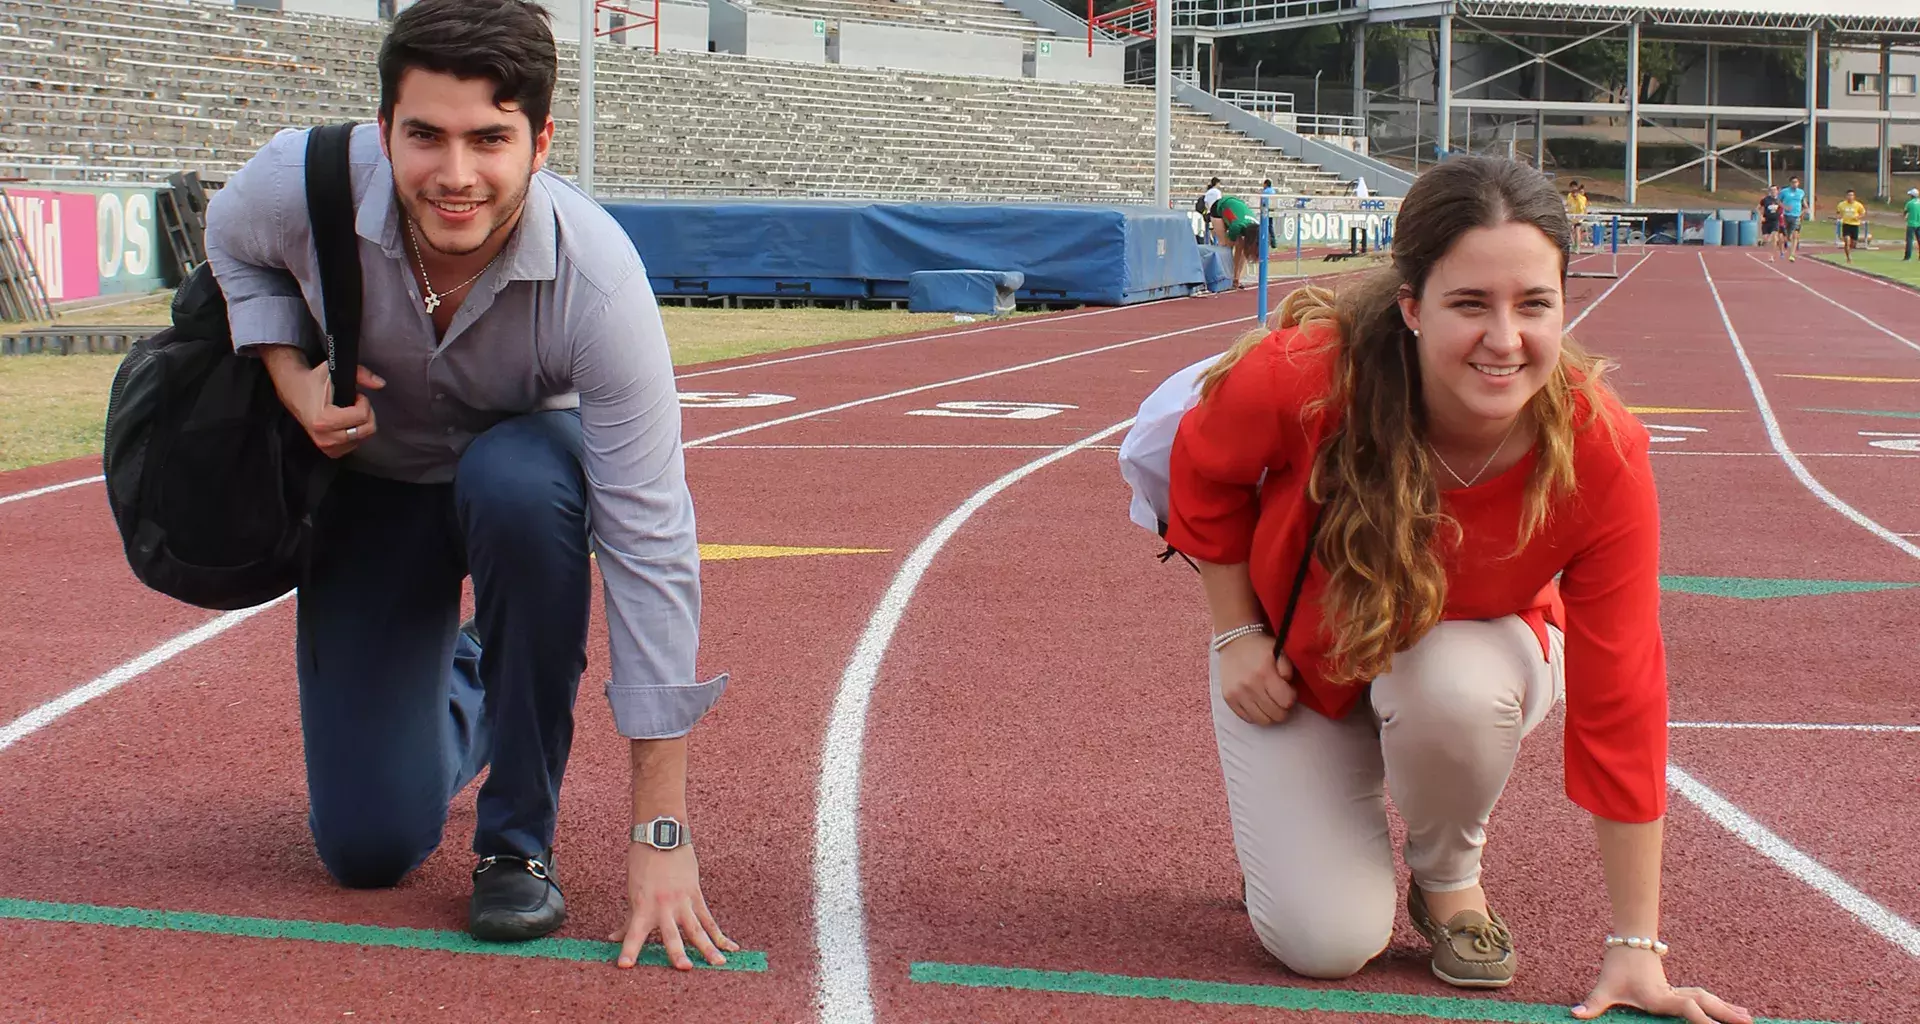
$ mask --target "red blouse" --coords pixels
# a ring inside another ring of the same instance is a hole
[[[1659,612],[1659,513],[1646,429],[1611,398],[1605,409],[1617,428],[1618,442],[1593,421],[1574,440],[1576,493],[1555,503],[1546,523],[1518,556],[1510,558],[1537,452],[1532,449],[1516,466],[1475,486],[1441,491],[1442,508],[1460,523],[1462,541],[1443,555],[1448,580],[1444,619],[1491,619],[1517,613],[1531,625],[1546,652],[1548,622],[1564,630],[1566,687],[1565,786],[1572,801],[1603,818],[1627,822],[1653,821],[1666,811],[1667,681]],[[1169,544],[1191,557],[1218,564],[1249,563],[1255,590],[1272,626],[1280,623],[1315,512],[1304,493],[1314,454],[1334,424],[1332,412],[1301,419],[1305,405],[1331,388],[1332,354],[1293,328],[1269,335],[1221,380],[1213,394],[1183,417],[1171,453]],[[1319,603],[1327,575],[1316,562],[1309,570],[1284,650],[1295,668],[1299,703],[1329,717],[1342,718],[1360,699],[1364,687],[1326,682],[1328,640]],[[1580,423],[1588,404],[1581,398],[1574,414]]]

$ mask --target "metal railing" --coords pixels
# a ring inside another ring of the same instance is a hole
[[[1273,124],[1304,135],[1327,135],[1358,136],[1366,134],[1366,119],[1357,116],[1315,113],[1298,113],[1293,93],[1264,90],[1222,89],[1214,92],[1215,96]]]
[[[1279,116],[1292,116],[1295,112],[1295,99],[1293,93],[1268,90],[1220,89],[1214,91],[1214,96],[1270,121],[1276,121]]]
[[[1172,22],[1175,28],[1221,28],[1270,23],[1359,12],[1364,9],[1361,0],[1172,0]],[[1102,19],[1102,28],[1150,38],[1154,27],[1154,9],[1152,4],[1146,3]]]
[[[1127,69],[1123,74],[1123,84],[1132,85],[1151,85],[1155,80],[1155,70],[1152,66],[1141,65]],[[1176,65],[1173,70],[1173,77],[1190,85],[1199,87],[1197,69],[1191,65],[1182,66]]]
[[[1358,116],[1309,113],[1296,115],[1291,130],[1306,135],[1347,135],[1358,136],[1366,134],[1366,119]]]

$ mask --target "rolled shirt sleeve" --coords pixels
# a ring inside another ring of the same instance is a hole
[[[636,268],[572,338],[572,379],[580,397],[591,534],[605,589],[612,671],[606,690],[618,732],[632,739],[671,738],[686,734],[718,700],[729,681],[725,673],[703,682],[695,677],[700,623],[700,569],[693,502],[685,479],[680,407],[664,329],[645,272]]]
[[[308,261],[303,256],[312,243],[306,210],[304,166],[305,133],[289,128],[278,133],[209,198],[204,239],[208,261],[225,298],[235,350],[266,344],[305,344],[311,340],[312,323],[302,290],[291,269]],[[299,264],[290,264],[289,253],[298,253]]]

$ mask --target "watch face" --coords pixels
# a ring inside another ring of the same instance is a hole
[[[670,849],[679,846],[680,826],[678,822],[665,818],[660,818],[653,821],[649,824],[651,844],[657,847]]]

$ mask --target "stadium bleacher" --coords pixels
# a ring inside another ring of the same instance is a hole
[[[611,197],[712,195],[1139,202],[1152,196],[1153,92],[1147,87],[968,77],[787,62],[726,54],[664,52],[609,46],[598,49],[596,190]],[[10,115],[0,127],[0,176],[42,181],[155,182],[186,167],[215,178],[234,169],[279,128],[374,116],[379,90],[374,60],[384,27],[377,23],[164,0],[0,0],[0,98]],[[1337,176],[1260,144],[1189,108],[1175,106],[1173,166],[1174,195],[1197,194],[1217,174],[1234,190],[1250,194],[1269,176],[1285,192],[1328,195],[1346,189]],[[1041,31],[992,0],[926,0],[915,6],[880,0],[756,0],[769,7],[877,10],[984,33],[999,22]],[[577,47],[563,39],[555,116],[561,123],[551,165],[562,174],[576,169]]]

